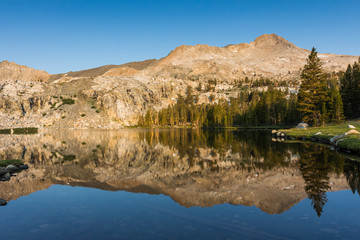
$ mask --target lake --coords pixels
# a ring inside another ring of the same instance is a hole
[[[131,129],[115,131],[85,130],[50,131],[32,135],[0,135],[0,160],[21,159],[30,168],[12,176],[10,181],[0,183],[0,197],[9,203],[5,206],[0,207],[0,235],[2,239],[358,239],[360,227],[360,200],[359,196],[360,182],[360,162],[330,150],[328,146],[317,145],[310,143],[288,142],[272,139],[270,131],[241,130],[162,129]]]

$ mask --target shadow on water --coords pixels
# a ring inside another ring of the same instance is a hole
[[[186,206],[211,206],[216,204],[229,203],[237,205],[255,205],[267,213],[282,213],[304,198],[304,194],[309,198],[316,214],[320,217],[327,202],[327,192],[342,190],[350,187],[353,192],[359,194],[360,184],[360,163],[346,158],[332,151],[328,147],[309,143],[288,143],[271,141],[271,134],[266,131],[179,129],[142,129],[138,130],[108,131],[71,131],[42,133],[37,135],[23,135],[19,136],[1,135],[0,140],[3,147],[0,151],[0,159],[19,159],[31,165],[27,175],[19,175],[28,185],[19,186],[19,194],[7,198],[7,185],[3,183],[0,197],[9,200],[46,188],[54,184],[65,184],[98,188],[114,191],[121,190],[169,195],[180,204]],[[342,179],[346,179],[347,185],[342,185]],[[178,194],[174,189],[180,189],[182,194]]]

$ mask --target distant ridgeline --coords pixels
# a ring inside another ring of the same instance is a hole
[[[233,97],[228,101],[224,99],[215,100],[214,93],[209,96],[210,103],[198,104],[199,95],[195,94],[192,88],[188,85],[185,98],[179,95],[176,103],[158,111],[152,109],[148,110],[145,116],[140,115],[138,125],[143,127],[160,126],[189,126],[212,127],[253,126],[287,126],[294,125],[301,121],[307,122],[312,126],[322,126],[329,122],[340,123],[345,119],[360,118],[360,70],[359,63],[355,62],[353,66],[349,65],[346,72],[323,73],[321,62],[314,47],[301,74],[301,83],[299,93],[290,92],[288,88],[281,88],[285,83],[281,81],[273,81],[263,78],[252,81],[247,78],[243,81],[238,83],[239,91],[237,97]],[[211,91],[217,80],[209,82],[204,90]],[[196,92],[201,91],[202,87],[200,82]],[[263,87],[266,91],[259,91],[258,87]]]

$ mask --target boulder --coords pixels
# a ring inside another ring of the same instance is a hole
[[[7,173],[9,173],[3,169],[4,170],[0,170],[0,177],[6,174]]]
[[[20,165],[19,168],[21,170],[27,170],[29,168],[27,164],[23,164],[25,165]]]
[[[359,131],[352,129],[354,130],[351,130],[345,133],[345,135],[355,134],[359,134]]]
[[[13,173],[19,170],[20,169],[16,166],[12,165],[8,165],[5,169],[5,171],[9,173]]]
[[[338,135],[330,139],[330,142],[331,144],[335,144],[337,140],[346,136],[346,134],[341,134],[343,135]]]
[[[0,180],[3,181],[9,181],[11,179],[11,175],[8,173],[7,173],[1,177]]]
[[[306,129],[310,126],[306,123],[302,122],[303,123],[299,123],[297,126],[297,129]]]
[[[7,205],[7,201],[3,199],[0,198],[0,206],[3,206]]]

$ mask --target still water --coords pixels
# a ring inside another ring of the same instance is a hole
[[[261,131],[209,131],[181,129],[148,129],[114,131],[87,131],[83,130],[48,132],[31,135],[0,135],[0,159],[22,159],[30,168],[13,176],[9,182],[0,182],[0,197],[8,201],[8,205],[0,207],[0,234],[3,239],[358,239],[360,227],[360,163],[332,151],[328,147],[305,143],[295,143],[272,141],[270,132]]]

